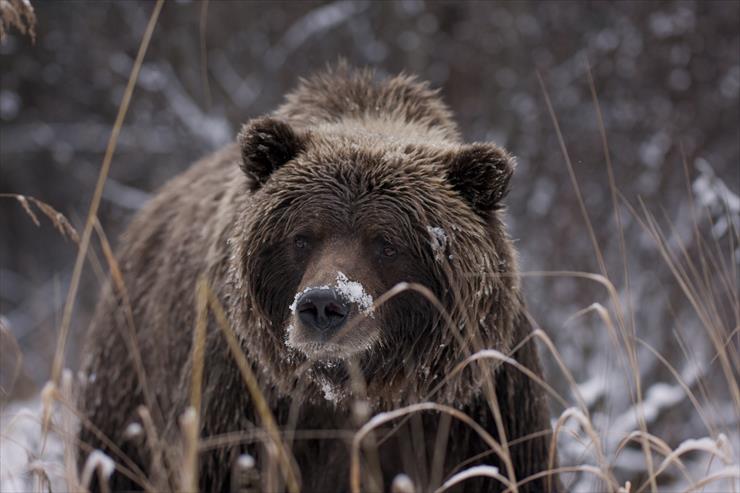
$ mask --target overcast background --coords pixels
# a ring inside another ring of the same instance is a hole
[[[708,383],[702,399],[719,427],[737,430],[737,416],[715,364],[702,364],[713,357],[702,328],[650,237],[622,201],[620,208],[630,276],[630,293],[626,292],[617,226],[611,204],[606,165],[586,70],[590,62],[606,126],[616,183],[625,201],[640,210],[640,200],[659,218],[674,252],[696,253],[689,196],[691,189],[703,215],[701,231],[710,245],[717,238],[724,249],[725,269],[738,263],[740,252],[731,252],[731,225],[738,226],[740,175],[740,3],[732,1],[546,2],[209,2],[168,1],[159,19],[118,145],[100,210],[99,219],[113,242],[136,211],[157,188],[196,159],[232,140],[242,122],[272,110],[299,79],[342,57],[358,66],[375,66],[380,74],[413,73],[437,87],[456,115],[467,141],[497,141],[519,158],[508,202],[508,222],[520,253],[522,271],[598,271],[598,266],[536,74],[540,71],[554,106],[612,282],[633,306],[637,335],[651,344],[694,386]],[[38,19],[36,43],[12,31],[0,48],[0,191],[27,194],[51,204],[79,228],[87,212],[107,140],[153,3],[131,2],[34,2]],[[14,398],[27,397],[47,379],[63,302],[75,257],[74,244],[63,239],[44,218],[37,228],[14,200],[0,198],[0,313],[24,351],[25,384],[15,390]],[[605,290],[590,281],[535,276],[525,280],[526,297],[533,316],[555,342],[585,393],[599,427],[628,427],[630,403],[625,379],[602,320],[592,315],[571,319],[578,311],[596,302],[609,306]],[[648,351],[639,351],[644,390],[654,389],[656,412],[649,429],[672,445],[709,433],[682,392],[675,393],[676,380]],[[83,334],[101,284],[88,264],[74,319],[68,366],[77,366],[76,342]],[[642,463],[625,452],[615,466],[621,478],[640,478]],[[565,380],[545,356],[552,384],[572,401]],[[735,327],[730,304],[725,303],[727,328]],[[564,445],[564,462],[579,461]],[[725,273],[737,284],[736,271]],[[738,451],[737,432],[730,437]],[[684,173],[682,151],[690,176]]]

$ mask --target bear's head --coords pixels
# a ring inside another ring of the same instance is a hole
[[[509,349],[514,318],[520,309],[515,255],[499,214],[513,170],[513,158],[494,144],[438,144],[410,135],[398,139],[388,138],[387,134],[349,128],[347,124],[323,124],[305,131],[275,117],[261,117],[246,124],[239,137],[243,169],[251,194],[239,218],[233,239],[232,274],[238,303],[229,303],[246,350],[252,353],[268,381],[286,395],[302,390],[313,401],[329,400],[340,406],[352,394],[378,404],[426,398],[465,357],[482,348]],[[467,392],[475,392],[478,385],[461,375],[443,384],[434,400],[452,400]]]

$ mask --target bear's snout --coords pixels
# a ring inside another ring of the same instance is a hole
[[[311,272],[301,284],[306,287],[296,293],[293,303],[288,307],[291,313],[290,320],[286,322],[286,345],[313,359],[342,359],[371,348],[380,340],[380,326],[375,319],[375,309],[373,297],[361,283],[348,277],[344,272],[326,268]]]
[[[301,294],[296,303],[296,312],[300,321],[306,328],[317,332],[326,337],[332,335],[346,323],[350,311],[350,307],[334,288],[322,288],[311,288]]]

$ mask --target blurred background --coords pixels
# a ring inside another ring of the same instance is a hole
[[[649,413],[648,428],[673,447],[686,439],[708,435],[706,416],[718,430],[735,430],[728,438],[738,452],[738,415],[696,309],[691,306],[647,229],[636,219],[650,210],[665,233],[664,249],[678,257],[684,254],[701,269],[703,247],[719,253],[702,277],[716,301],[718,319],[731,330],[737,326],[737,230],[740,219],[740,7],[739,1],[594,2],[408,2],[167,2],[159,19],[119,141],[98,217],[113,244],[132,216],[165,181],[186,169],[191,162],[232,140],[243,121],[274,109],[299,79],[343,57],[356,66],[373,66],[380,74],[413,73],[437,87],[457,117],[466,141],[496,141],[518,157],[518,166],[508,201],[508,222],[520,253],[522,271],[601,271],[537,76],[540,72],[552,103],[609,276],[634,323],[636,335],[662,355],[698,394],[705,413],[697,413],[666,366],[644,345],[636,351]],[[37,16],[36,43],[12,30],[0,46],[0,192],[32,195],[59,210],[81,231],[117,109],[153,4],[152,2],[33,2]],[[48,378],[61,315],[76,252],[74,243],[61,237],[45,217],[38,228],[13,198],[0,198],[0,316],[23,350],[23,377],[10,399],[32,396]],[[532,316],[555,343],[583,392],[596,427],[617,433],[634,429],[629,380],[602,319],[592,313],[575,316],[595,302],[610,307],[607,291],[591,281],[564,276],[526,276],[524,287]],[[78,349],[102,282],[88,263],[74,316],[66,366],[77,367]],[[589,86],[587,64],[591,67],[605,125],[619,198],[620,223],[615,218],[596,110]],[[615,460],[615,470],[621,479],[643,478],[644,458],[627,450]],[[543,350],[551,384],[573,402],[566,379]],[[566,443],[560,448],[564,464],[589,461],[589,452]],[[589,491],[585,478],[571,488]],[[661,481],[682,481],[668,473]],[[564,410],[553,402],[554,417]],[[728,342],[737,350],[737,333]],[[623,234],[627,255],[619,251]]]

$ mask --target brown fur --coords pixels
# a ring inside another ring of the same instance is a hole
[[[170,182],[136,218],[122,239],[119,257],[146,379],[147,396],[131,351],[132,334],[122,297],[108,288],[102,298],[91,330],[85,367],[89,380],[81,400],[83,411],[93,424],[131,455],[143,470],[151,473],[152,454],[140,443],[122,436],[127,424],[138,420],[136,406],[147,405],[165,440],[177,440],[178,418],[189,404],[191,348],[195,323],[195,281],[204,275],[223,305],[280,426],[311,430],[354,429],[352,411],[358,398],[375,413],[426,400],[457,407],[498,437],[485,387],[486,377],[493,384],[508,441],[549,430],[543,390],[512,366],[476,362],[452,379],[444,380],[464,358],[480,348],[493,348],[507,353],[530,332],[520,295],[515,253],[502,221],[500,208],[514,166],[511,156],[493,144],[462,144],[449,110],[429,87],[405,76],[375,82],[373,73],[340,67],[304,81],[273,115],[250,121],[239,136],[239,142],[199,162]],[[404,292],[376,309],[372,317],[354,314],[354,323],[337,336],[337,348],[362,350],[335,363],[317,360],[290,343],[300,332],[288,306],[302,289],[331,282],[338,271],[361,283],[375,299],[401,281],[422,284],[438,298],[454,323],[452,328],[433,305],[417,292]],[[442,480],[461,462],[488,449],[466,425],[452,420],[442,471],[429,471],[440,415],[428,413],[414,417],[380,447],[380,461],[385,484],[404,471],[426,490],[430,476]],[[216,324],[210,320],[207,338],[201,437],[253,430],[258,422],[248,392]],[[295,440],[291,447],[301,471],[303,491],[342,491],[348,489],[348,443],[337,439]],[[231,466],[239,453],[250,452],[262,467],[266,462],[263,448],[251,442],[221,447],[200,455],[200,480],[203,491],[229,491]],[[510,447],[518,480],[546,467],[548,433]],[[541,374],[535,346],[529,341],[512,356],[537,374]],[[473,479],[462,484],[458,491],[497,491],[502,485],[492,480]],[[88,428],[82,428],[81,439],[116,456]],[[348,360],[359,367],[365,388],[349,377]],[[546,491],[542,479],[529,482],[519,491]],[[116,473],[113,488],[124,489],[135,485]],[[493,453],[477,461],[505,469]]]

